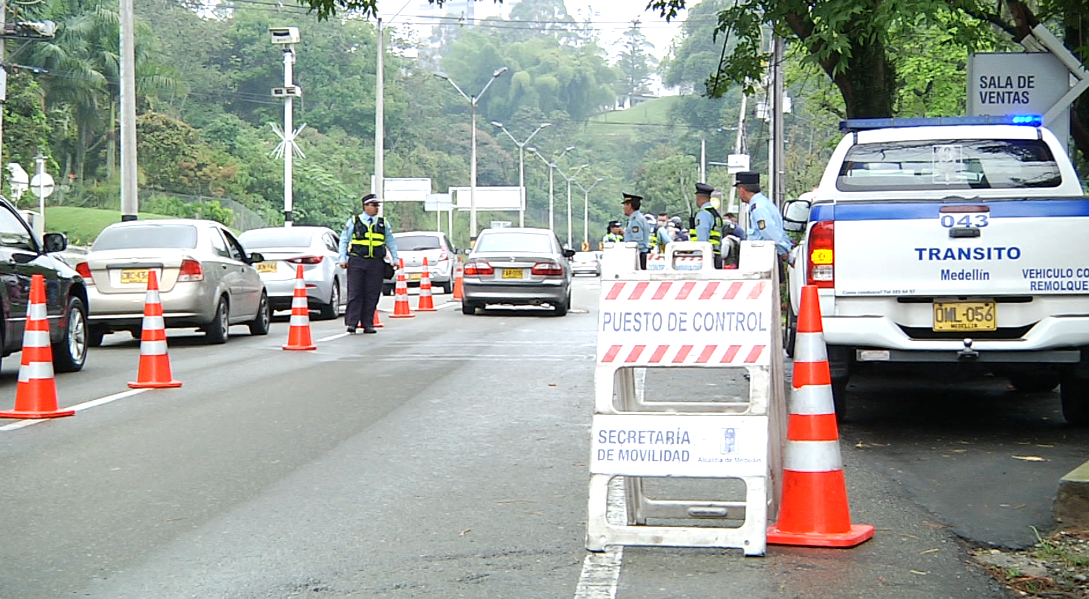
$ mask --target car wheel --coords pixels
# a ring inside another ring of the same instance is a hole
[[[251,334],[259,336],[268,334],[271,320],[271,312],[267,294],[262,292],[258,310],[253,321],[247,324]]]
[[[1071,373],[1063,376],[1060,389],[1061,402],[1063,415],[1068,424],[1076,426],[1084,426],[1089,425],[1089,379],[1080,377]]]
[[[783,346],[788,357],[793,357],[796,343],[797,327],[797,317],[791,308],[787,306],[787,321],[783,331]]]
[[[463,314],[468,315],[475,315],[478,306],[474,303],[466,301],[462,301],[462,310]]]
[[[214,318],[212,322],[205,328],[206,338],[206,342],[213,344],[222,344],[226,342],[229,336],[229,306],[226,297],[221,297],[218,302]]]
[[[449,295],[453,293],[453,281],[448,281],[441,284],[442,289],[444,294]]]
[[[841,423],[846,420],[847,412],[847,387],[849,378],[842,378],[832,379],[832,390],[835,415],[837,423]]]
[[[340,298],[339,287],[339,282],[334,279],[329,303],[322,306],[319,313],[320,318],[324,320],[331,320],[336,319],[339,315]]]
[[[88,328],[85,308],[81,299],[73,296],[69,300],[67,306],[67,325],[64,337],[59,343],[53,345],[52,349],[54,368],[57,372],[74,372],[82,369],[86,361],[88,345]]]
[[[102,344],[107,331],[100,327],[89,327],[87,338],[89,347],[100,347]]]
[[[562,303],[554,305],[554,316],[565,316],[569,309],[571,302],[571,296],[569,290],[566,298]]]
[[[1020,373],[1022,374],[1011,375],[1008,377],[1011,384],[1017,391],[1029,393],[1044,392],[1052,391],[1059,383],[1059,376],[1053,373]]]

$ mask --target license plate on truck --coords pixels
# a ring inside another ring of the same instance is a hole
[[[995,302],[934,302],[933,306],[934,314],[933,331],[938,332],[964,332],[995,331],[997,327],[996,306]]]

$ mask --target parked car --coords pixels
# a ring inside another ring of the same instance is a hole
[[[486,229],[479,234],[474,248],[468,257],[463,274],[463,294],[462,306],[464,314],[475,314],[476,309],[492,304],[527,305],[551,305],[556,315],[564,316],[570,307],[572,274],[568,259],[575,255],[574,250],[564,248],[554,234],[546,229],[524,228],[502,228],[498,229]]]
[[[290,310],[295,287],[297,266],[302,265],[309,306],[319,311],[322,319],[336,319],[347,297],[347,279],[345,270],[338,265],[339,251],[339,238],[337,233],[325,227],[297,226],[289,228],[283,227],[255,229],[240,233],[239,239],[246,251],[259,251],[265,260],[256,264],[256,269],[265,284],[272,310]]]
[[[592,274],[596,276],[601,276],[601,265],[598,256],[596,252],[577,252],[571,261],[572,272],[574,275],[583,274]]]
[[[0,198],[0,280],[0,299],[3,311],[2,357],[21,351],[28,313],[31,279],[34,274],[42,274],[45,280],[46,296],[54,371],[69,372],[82,370],[87,357],[87,312],[88,300],[84,280],[77,272],[50,253],[65,251],[68,241],[62,233],[47,233],[41,240],[7,199]]]
[[[404,263],[407,285],[418,286],[422,278],[424,257],[428,259],[429,278],[433,287],[441,288],[446,295],[452,293],[455,274],[456,250],[444,233],[433,231],[408,231],[394,233],[399,257]],[[395,280],[387,279],[384,283],[383,291],[385,295],[393,295]]]
[[[75,269],[86,280],[90,307],[90,346],[101,345],[104,334],[127,329],[136,338],[140,337],[149,270],[154,270],[158,279],[165,326],[169,328],[197,328],[203,330],[210,343],[226,343],[231,325],[246,324],[253,335],[268,334],[271,315],[267,291],[253,264],[264,261],[260,253],[247,253],[233,233],[215,221],[178,219],[121,222],[109,226],[101,232],[83,261]]]

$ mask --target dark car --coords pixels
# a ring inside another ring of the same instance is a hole
[[[83,368],[87,355],[87,295],[84,281],[76,271],[49,253],[65,251],[68,239],[61,233],[49,233],[41,240],[8,200],[0,198],[0,280],[0,300],[3,312],[2,356],[21,351],[28,311],[32,275],[39,274],[44,276],[54,369],[59,372],[79,371]]]

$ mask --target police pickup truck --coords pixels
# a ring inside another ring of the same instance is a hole
[[[834,152],[814,196],[784,206],[787,228],[805,232],[789,270],[790,304],[785,335],[788,351],[792,351],[801,285],[818,286],[838,417],[844,417],[847,379],[862,369],[907,369],[931,377],[963,377],[987,373],[1006,377],[1018,391],[1050,391],[1060,384],[1063,415],[1070,424],[1089,425],[1089,219],[1089,204],[1062,144],[1034,116],[921,119],[858,119],[840,124],[846,134]]]

